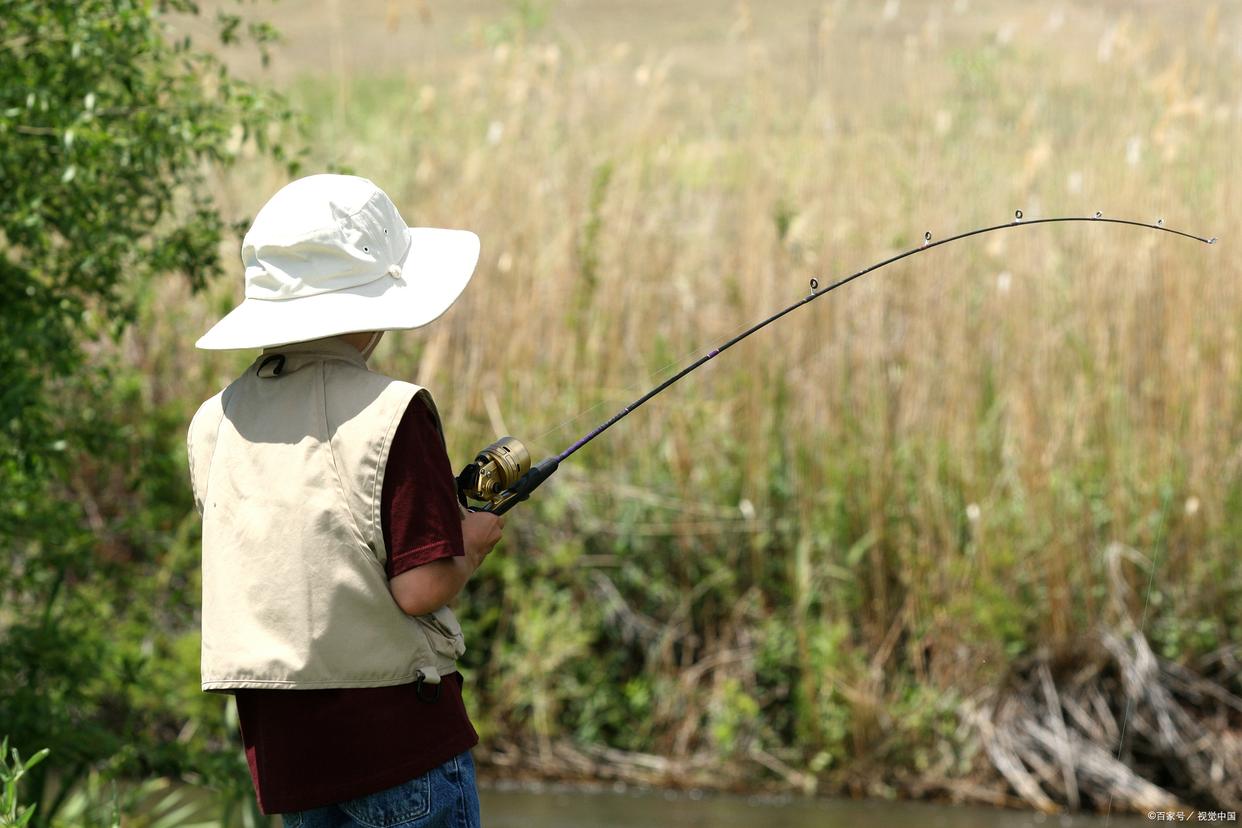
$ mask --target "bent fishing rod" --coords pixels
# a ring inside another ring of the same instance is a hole
[[[520,440],[510,436],[502,437],[479,452],[457,477],[458,496],[464,506],[470,507],[471,502],[484,504],[478,510],[502,515],[524,500],[556,471],[561,463],[649,400],[730,348],[795,310],[865,275],[932,248],[971,237],[1020,226],[1068,222],[1094,222],[1127,225],[1169,233],[1211,245],[1216,244],[1216,237],[1207,238],[1190,233],[1165,227],[1163,219],[1150,223],[1133,220],[1106,218],[1099,211],[1089,217],[1065,216],[1024,220],[1022,210],[1016,210],[1013,221],[966,231],[934,242],[930,231],[925,233],[922,244],[866,267],[823,287],[815,277],[810,280],[810,293],[710,350],[630,403],[558,454],[531,465],[531,453]]]

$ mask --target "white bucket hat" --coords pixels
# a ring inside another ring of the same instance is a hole
[[[475,233],[462,230],[407,227],[391,199],[371,181],[354,176],[322,174],[295,180],[281,189],[263,206],[243,240],[241,253],[245,269],[245,299],[195,343],[201,349],[220,350],[268,347],[356,332],[418,328],[438,318],[461,294],[472,276],[481,246]]]

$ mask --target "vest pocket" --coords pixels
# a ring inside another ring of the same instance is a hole
[[[399,828],[428,815],[432,809],[430,772],[400,785],[366,796],[339,803],[338,807],[357,823],[368,828]]]
[[[434,653],[450,660],[455,660],[465,652],[464,638],[460,625],[452,611],[447,607],[442,607],[434,613],[415,617],[427,638],[429,644]]]

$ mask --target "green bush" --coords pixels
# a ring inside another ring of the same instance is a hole
[[[196,624],[198,557],[185,479],[179,406],[160,403],[141,376],[111,356],[115,340],[135,318],[156,277],[178,273],[196,287],[220,270],[219,244],[227,229],[205,184],[209,169],[230,164],[245,145],[283,160],[275,132],[292,120],[282,100],[230,76],[220,62],[171,29],[170,13],[197,14],[191,1],[0,0],[0,279],[0,517],[0,720],[17,743],[49,746],[55,763],[34,766],[22,779],[25,798],[35,803],[34,824],[48,825],[77,783],[96,773],[182,776],[193,768],[209,779],[238,779],[239,769],[219,703],[203,701],[197,685],[197,647],[186,637]],[[246,34],[261,50],[273,31],[221,11],[217,18],[220,39],[229,43]]]

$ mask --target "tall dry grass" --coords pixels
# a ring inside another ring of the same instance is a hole
[[[776,35],[758,6],[701,7],[715,53],[661,39],[654,20],[640,43],[515,14],[478,23],[440,65],[399,74],[304,75],[290,90],[309,115],[312,163],[340,163],[386,187],[411,223],[472,227],[484,241],[475,283],[448,316],[421,332],[387,337],[375,364],[434,390],[457,464],[502,431],[527,439],[538,453],[554,453],[684,361],[821,283],[920,241],[1009,217],[1104,212],[1222,237],[1215,248],[1118,226],[1066,225],[1019,228],[931,251],[859,281],[795,314],[699,371],[584,450],[511,521],[508,539],[466,601],[474,698],[487,744],[536,735],[544,747],[565,736],[667,754],[770,755],[812,773],[880,765],[964,773],[972,750],[954,739],[953,699],[1001,680],[1009,660],[1040,647],[1070,652],[1093,625],[1109,619],[1101,550],[1118,540],[1146,555],[1151,571],[1135,575],[1150,635],[1175,659],[1242,644],[1240,410],[1237,143],[1242,117],[1236,84],[1242,15],[1232,6],[1129,13],[1120,4],[985,8],[829,3]],[[179,310],[152,317],[130,348],[156,375],[155,393],[197,400],[212,393],[250,358],[193,354],[192,338],[240,294],[237,278],[192,301],[170,284],[155,302]],[[221,197],[240,215],[251,213],[284,181],[276,170],[252,165],[220,182]]]

